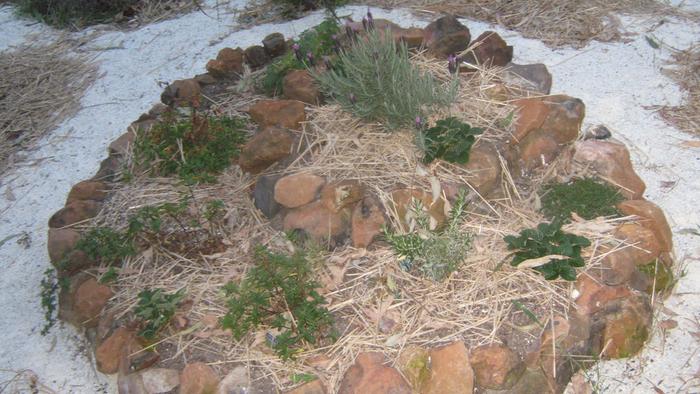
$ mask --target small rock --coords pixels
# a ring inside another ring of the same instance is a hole
[[[74,201],[83,200],[103,201],[108,195],[109,188],[105,182],[90,180],[85,180],[74,185],[68,195],[66,205],[67,205]]]
[[[500,389],[509,389],[518,381],[525,369],[525,365],[513,351],[504,345],[497,344],[478,347],[471,352],[471,365],[474,371],[476,385],[481,388]]]
[[[671,252],[673,247],[672,238],[672,233],[670,227],[663,211],[658,206],[651,202],[644,200],[628,200],[618,204],[617,208],[625,215],[634,215],[638,216],[642,219],[639,223],[653,232],[660,244],[660,248],[661,252]]]
[[[465,50],[469,45],[471,36],[468,28],[459,22],[454,15],[448,15],[442,17],[431,23],[424,29],[424,39],[423,41],[431,53],[435,56],[441,58],[445,58],[452,54],[457,54]]]
[[[429,350],[431,364],[430,371],[431,369],[430,377],[424,386],[423,393],[428,394],[469,394],[473,393],[474,387],[474,374],[470,363],[468,351],[462,341],[458,341],[449,345]]]
[[[321,191],[321,200],[326,207],[328,209],[334,212],[338,212],[343,209],[350,207],[359,201],[364,197],[364,189],[359,182],[346,180],[346,181],[335,182],[325,185]]]
[[[463,60],[471,64],[484,65],[490,67],[496,66],[501,67],[505,66],[512,60],[513,54],[513,47],[508,45],[496,32],[490,31],[486,31],[475,39],[471,46],[472,48],[467,54]]]
[[[95,357],[97,368],[100,372],[107,374],[112,374],[118,372],[120,358],[122,350],[130,346],[133,353],[141,349],[136,340],[133,332],[121,326],[110,336],[95,348]]]
[[[289,156],[294,139],[292,133],[283,128],[271,126],[266,128],[259,132],[250,140],[245,144],[241,150],[238,163],[242,170],[253,173],[257,173],[261,171],[285,157]]]
[[[486,196],[500,184],[501,170],[501,164],[496,149],[492,146],[482,143],[473,147],[470,152],[469,161],[462,167],[469,171],[469,175],[466,178],[470,185],[482,196]]]
[[[234,49],[230,48],[223,48],[218,52],[216,59],[210,60],[207,64],[206,68],[208,73],[209,73],[216,78],[227,78],[234,77],[243,73],[244,70],[243,65],[243,60],[244,56],[243,51],[239,48]]]
[[[216,392],[219,384],[219,379],[213,369],[205,364],[200,362],[194,362],[186,365],[180,374],[180,394],[211,394]]]
[[[49,221],[49,228],[61,228],[96,216],[99,212],[102,206],[102,204],[96,201],[88,200],[82,201],[74,201],[64,207],[52,215]]]
[[[614,231],[613,235],[617,238],[626,242],[626,247],[632,251],[631,259],[638,265],[643,265],[654,261],[661,255],[661,247],[654,232],[646,227],[636,223],[626,223],[621,225]]]
[[[253,69],[261,67],[267,64],[271,60],[267,53],[264,47],[259,45],[255,45],[250,47],[249,47],[244,51],[244,55],[246,63]]]
[[[309,382],[290,391],[286,392],[286,394],[326,394],[326,390],[325,387],[321,381],[317,379],[311,382]]]
[[[296,100],[313,105],[319,105],[321,98],[321,94],[316,84],[314,79],[307,70],[293,70],[286,75],[283,80],[283,93],[286,98],[292,100]]]
[[[247,368],[243,366],[237,366],[230,371],[219,383],[216,393],[219,394],[247,394],[251,392],[251,386]]]
[[[313,174],[302,173],[282,177],[276,184],[274,188],[274,197],[275,201],[288,208],[296,208],[307,204],[315,200],[321,187],[325,184],[324,178]]]
[[[254,198],[254,204],[268,219],[273,217],[280,211],[280,205],[275,201],[274,194],[275,186],[280,176],[262,175],[257,179],[253,194]]]
[[[259,100],[249,109],[249,113],[252,119],[258,124],[261,129],[270,126],[277,126],[297,130],[301,130],[301,122],[306,121],[306,116],[303,102],[295,100]]]
[[[282,33],[272,33],[267,36],[262,40],[263,46],[265,50],[269,57],[273,58],[284,54],[287,50],[287,46],[286,41]]]
[[[334,241],[337,243],[341,242],[347,231],[349,217],[349,213],[344,211],[338,212],[330,211],[320,200],[292,210],[285,216],[283,223],[283,227],[285,231],[294,230],[302,230],[318,242]]]
[[[585,133],[584,136],[584,140],[596,139],[597,140],[603,140],[608,139],[612,137],[612,133],[606,126],[602,125],[591,126]]]
[[[521,65],[510,62],[505,65],[504,79],[506,83],[519,86],[528,90],[545,95],[549,95],[551,90],[552,80],[552,76],[545,65],[541,63]]]
[[[180,384],[179,371],[174,369],[158,368],[152,368],[140,372],[141,378],[148,393],[151,394],[158,394],[171,392],[174,389]]]
[[[577,162],[585,168],[590,167],[596,171],[613,185],[619,188],[621,192],[626,198],[635,200],[641,198],[645,190],[646,186],[635,172],[631,162],[629,152],[624,144],[615,141],[611,140],[589,140],[577,142],[575,146],[574,162]]]
[[[382,208],[378,200],[374,196],[369,196],[358,202],[353,211],[351,223],[352,227],[352,238],[353,246],[357,248],[367,248],[372,242],[377,235],[381,234],[383,228],[386,222]]]
[[[184,80],[177,80],[167,86],[161,96],[161,102],[169,106],[180,107],[190,107],[198,108],[200,104],[201,89],[199,83],[193,79],[186,79]]]
[[[347,370],[340,383],[338,394],[411,394],[411,388],[398,371],[393,368],[383,365],[384,357],[381,353],[362,353],[357,356],[355,363]]]
[[[48,234],[47,247],[50,261],[54,263],[58,263],[74,249],[80,239],[80,233],[72,229],[65,229],[49,228]]]

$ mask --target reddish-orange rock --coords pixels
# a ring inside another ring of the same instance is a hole
[[[352,206],[364,197],[364,189],[360,183],[356,181],[351,181],[349,180],[330,183],[324,186],[321,192],[321,200],[327,209],[336,212]]]
[[[184,80],[177,80],[167,86],[161,96],[161,100],[165,105],[180,107],[191,107],[198,108],[200,104],[201,88],[198,82],[194,79],[186,79]]]
[[[284,230],[301,230],[319,242],[324,242],[330,240],[338,240],[346,234],[348,227],[349,217],[349,213],[344,210],[339,212],[330,211],[321,201],[317,201],[292,210],[285,217],[283,223]]]
[[[473,393],[474,387],[474,375],[470,361],[468,351],[461,340],[445,346],[429,350],[430,358],[430,378],[425,382],[422,392],[426,394],[469,394]]]
[[[467,48],[471,39],[469,29],[458,21],[456,17],[452,15],[446,15],[430,23],[424,30],[424,42],[430,53],[439,58],[445,58],[449,55],[454,54],[458,54]]]
[[[353,211],[352,218],[352,238],[353,246],[357,248],[366,248],[371,244],[375,237],[381,233],[383,227],[386,223],[382,208],[378,200],[374,197],[370,196],[357,203]]]
[[[133,332],[123,327],[120,327],[98,346],[95,351],[95,357],[97,368],[100,372],[107,374],[117,373],[122,350],[129,346],[133,353],[141,348],[136,341]]]
[[[479,192],[483,197],[493,190],[500,184],[501,168],[501,164],[496,151],[494,147],[486,144],[479,144],[471,149],[469,159],[464,168],[468,170],[470,174],[465,178],[473,188]]]
[[[292,100],[296,100],[313,105],[318,105],[321,100],[321,93],[313,78],[307,70],[293,70],[286,75],[283,80],[283,93],[286,98]]]
[[[423,210],[431,217],[432,227],[436,228],[445,223],[446,219],[444,199],[438,197],[437,201],[433,201],[432,195],[422,190],[414,189],[398,189],[391,192],[393,209],[401,223],[407,229],[411,218],[409,213],[412,208],[414,199],[422,204]]]
[[[313,174],[303,173],[284,176],[278,180],[274,187],[274,198],[276,202],[288,208],[296,208],[307,204],[315,200],[320,190],[325,183],[324,178]]]
[[[219,378],[212,368],[201,362],[194,362],[186,365],[180,374],[180,394],[212,394],[216,392],[219,382]]]
[[[614,236],[619,239],[626,242],[632,253],[630,257],[637,265],[643,265],[654,261],[661,253],[661,247],[654,232],[641,224],[633,223],[626,223],[619,226],[614,232]]]
[[[253,173],[257,173],[261,171],[280,160],[288,156],[291,152],[294,137],[290,131],[281,127],[270,126],[259,132],[242,147],[239,157],[238,163],[242,170]]]
[[[393,368],[383,365],[384,357],[381,353],[362,353],[357,356],[354,364],[347,370],[340,384],[338,394],[411,394],[411,388],[398,371]]]
[[[223,48],[218,52],[216,59],[211,60],[207,63],[206,68],[209,73],[216,78],[220,78],[231,77],[237,74],[242,74],[244,70],[243,67],[243,52],[241,48],[231,49],[233,48]]]
[[[97,318],[108,301],[114,295],[109,287],[98,283],[96,279],[90,278],[81,284],[77,289],[75,296],[74,306],[76,319],[83,325],[87,327],[91,327],[96,326],[98,322]]]
[[[545,102],[539,98],[529,98],[527,99],[520,99],[513,102],[517,110],[517,117],[514,124],[514,133],[513,137],[516,143],[523,140],[531,131],[539,129],[543,124],[549,113],[549,108]]]
[[[593,278],[585,274],[578,276],[575,286],[578,296],[576,299],[576,303],[579,313],[584,314],[593,314],[603,309],[612,301],[627,297],[632,293],[626,286],[608,286],[604,284],[596,282]]]
[[[496,32],[490,31],[485,31],[471,43],[472,50],[467,55],[465,60],[469,63],[474,64],[478,64],[488,66],[495,66],[502,67],[508,64],[512,60],[513,54],[513,47],[508,45]]]
[[[624,215],[635,215],[641,218],[640,224],[653,231],[660,243],[660,248],[662,252],[671,252],[673,247],[672,238],[672,233],[665,215],[661,209],[653,203],[646,200],[626,200],[616,206]]]
[[[301,122],[306,121],[306,116],[303,102],[295,100],[260,100],[249,108],[249,113],[252,119],[258,124],[261,129],[270,126],[277,126],[297,130],[301,130]]]
[[[474,372],[476,385],[481,388],[498,389],[507,389],[512,387],[518,380],[524,371],[525,365],[513,351],[505,345],[497,344],[478,347],[471,352],[470,362]]]

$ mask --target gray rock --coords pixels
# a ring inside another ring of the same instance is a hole
[[[280,176],[274,176],[264,175],[259,177],[254,190],[254,204],[266,217],[271,218],[275,216],[279,211],[281,207],[280,204],[275,201],[274,194],[275,186]]]
[[[221,381],[217,389],[217,394],[247,394],[251,392],[250,382],[248,376],[247,368],[243,366],[238,366],[229,372]]]
[[[540,63],[535,64],[521,65],[510,62],[506,66],[506,71],[504,74],[505,82],[509,84],[514,84],[546,95],[550,94],[552,82],[552,76],[545,65]]]
[[[158,368],[152,368],[140,372],[142,380],[146,389],[149,394],[155,394],[166,393],[171,391],[180,384],[179,371],[174,369]]]

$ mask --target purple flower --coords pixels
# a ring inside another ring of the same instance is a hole
[[[448,55],[448,68],[449,72],[455,74],[458,70],[457,57],[453,54]]]
[[[352,105],[356,104],[357,100],[355,95],[352,93],[349,94],[349,99]]]
[[[421,129],[423,125],[423,121],[421,117],[420,116],[416,116],[415,120],[415,124],[416,128]]]
[[[302,58],[300,52],[300,46],[297,42],[292,45],[292,49],[297,60],[302,61]]]
[[[314,66],[314,58],[313,53],[309,51],[306,55],[306,58],[310,65]]]

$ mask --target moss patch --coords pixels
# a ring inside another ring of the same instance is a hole
[[[654,261],[644,265],[638,266],[637,269],[649,278],[649,284],[646,290],[647,293],[651,294],[654,290],[657,292],[663,292],[671,288],[674,282],[673,272],[661,262]]]
[[[579,216],[588,220],[601,216],[614,216],[619,215],[616,205],[625,199],[614,187],[600,183],[591,178],[573,180],[567,183],[551,183],[544,186],[541,195],[542,211],[549,219],[559,219],[563,221],[570,221],[571,213],[575,212]]]

